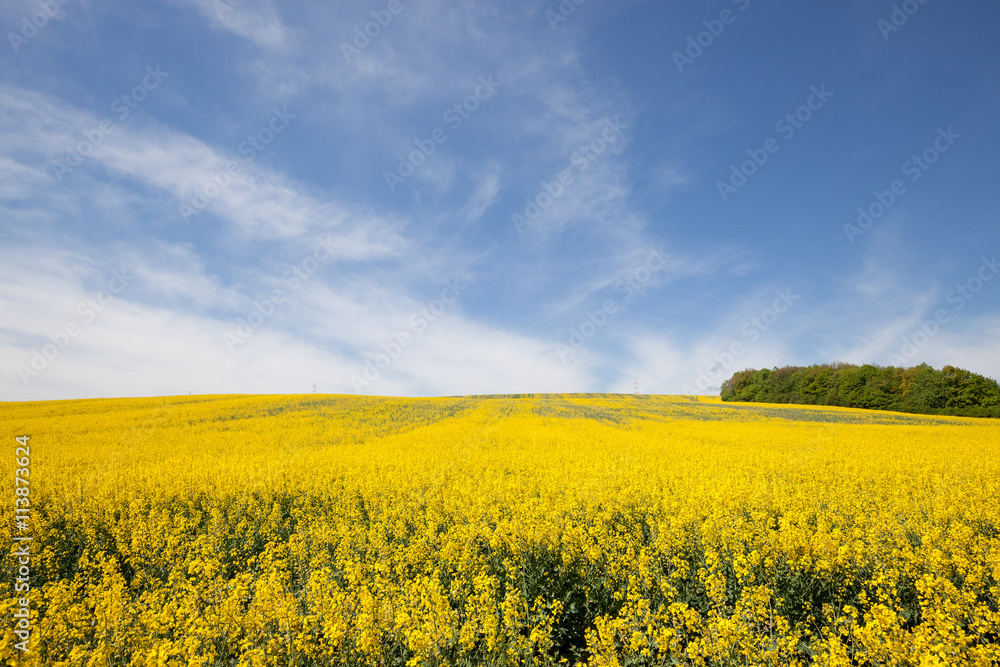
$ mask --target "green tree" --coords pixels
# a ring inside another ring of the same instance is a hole
[[[951,414],[982,417],[1000,417],[1000,385],[994,380],[966,370],[947,365],[940,371],[924,363],[910,368],[883,367],[870,364],[860,366],[839,362],[806,367],[794,366],[760,370],[748,369],[740,371],[722,384],[722,400],[785,403],[809,403],[921,413]]]

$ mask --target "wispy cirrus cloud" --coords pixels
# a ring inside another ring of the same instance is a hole
[[[212,28],[229,32],[249,40],[262,49],[281,51],[287,49],[295,38],[291,29],[283,23],[276,5],[269,0],[170,0],[176,4],[194,7],[202,17],[206,19]]]
[[[109,171],[116,179],[125,179],[159,190],[174,199],[173,214],[167,213],[167,220],[178,225],[193,224],[198,210],[191,211],[193,198],[201,196],[208,202],[202,210],[229,224],[235,233],[248,238],[287,238],[318,231],[339,234],[338,246],[346,258],[362,259],[394,254],[403,242],[399,236],[400,223],[379,219],[369,212],[349,213],[346,206],[316,194],[283,174],[247,160],[236,151],[219,150],[195,138],[147,120],[138,127],[118,127],[95,143],[86,138],[104,120],[44,95],[0,84],[0,130],[9,134],[8,150],[20,160],[5,155],[3,166],[11,175],[2,182],[26,196],[25,174],[35,186],[58,192],[60,188],[75,188],[73,180],[104,179]],[[64,157],[65,147],[73,147],[73,154],[82,146],[88,147],[80,165],[67,174],[56,167]],[[227,165],[239,165],[237,173],[227,172]],[[216,193],[212,199],[204,197],[205,192]]]

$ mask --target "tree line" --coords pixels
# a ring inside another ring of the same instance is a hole
[[[1000,386],[995,380],[950,365],[937,370],[927,364],[906,368],[834,363],[807,366],[788,366],[771,369],[748,369],[737,372],[722,384],[721,397],[723,401],[736,401],[827,405],[915,413],[1000,418]]]

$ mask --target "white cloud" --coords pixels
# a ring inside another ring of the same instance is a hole
[[[462,208],[461,215],[466,223],[471,223],[480,219],[488,208],[494,204],[501,188],[502,174],[502,167],[496,163],[490,163],[476,177],[476,188],[472,195]]]
[[[8,157],[0,155],[0,199],[13,200],[23,199],[33,190],[46,181],[48,177],[41,171],[20,164]]]
[[[199,14],[205,18],[214,29],[228,31],[247,39],[263,49],[284,50],[293,39],[292,31],[284,24],[279,16],[275,5],[269,0],[173,0],[179,4],[186,4],[195,7]]]
[[[5,398],[62,397],[247,392],[305,392],[315,382],[326,392],[355,393],[349,377],[363,371],[363,362],[410,324],[406,315],[420,305],[382,288],[364,295],[364,286],[346,284],[346,296],[316,281],[297,290],[285,288],[287,299],[243,342],[230,351],[222,334],[235,331],[235,317],[211,314],[212,307],[247,315],[254,302],[219,286],[183,246],[167,246],[147,257],[130,250],[115,258],[137,270],[126,269],[124,290],[88,256],[38,250],[30,260],[0,246],[3,269],[0,273],[0,314],[6,324],[0,336],[0,353],[7,371],[0,377],[0,392]],[[543,344],[520,335],[491,329],[465,319],[457,309],[434,320],[424,332],[414,332],[414,342],[382,376],[362,393],[410,395],[562,390],[567,387],[586,388],[588,379],[581,373],[539,358]],[[156,306],[142,300],[150,294],[184,297],[193,303],[185,308]],[[100,291],[119,289],[101,304]],[[389,301],[380,307],[372,303],[381,296]],[[20,373],[35,365],[23,383]],[[52,358],[40,361],[47,345]],[[77,333],[66,339],[67,324]],[[177,273],[184,266],[190,275]]]
[[[692,182],[691,174],[687,171],[677,162],[662,163],[652,171],[652,186],[656,189],[657,195],[664,202],[669,201],[675,193],[687,190]]]
[[[190,136],[147,122],[140,128],[121,124],[103,137],[75,171],[60,174],[65,182],[61,187],[71,187],[71,182],[98,165],[114,172],[118,178],[130,179],[161,190],[177,199],[177,225],[185,223],[184,210],[188,211],[187,222],[203,225],[207,214],[198,212],[198,206],[228,222],[241,235],[247,238],[285,238],[318,231],[337,235],[343,257],[362,259],[395,254],[402,246],[398,222],[380,219],[365,211],[356,214],[343,205],[309,191],[305,186],[241,153],[218,150]],[[39,94],[0,84],[0,133],[14,135],[12,149],[38,165],[55,155],[56,159],[48,168],[48,185],[58,191],[55,162],[62,162],[64,146],[80,147],[84,133],[98,128],[102,120]],[[21,173],[38,174],[38,168],[15,162],[5,156],[7,167],[0,175],[0,190],[21,187]],[[234,162],[239,169],[227,170]],[[261,129],[270,129],[266,122]]]
[[[593,381],[583,370],[561,364],[558,360],[544,355],[547,344],[521,335],[496,330],[456,317],[442,317],[417,338],[410,348],[403,350],[382,376],[363,389],[362,393],[408,395],[415,393],[427,395],[584,391]],[[363,378],[364,366],[359,361],[351,373]],[[372,345],[372,354],[382,353],[380,345]]]

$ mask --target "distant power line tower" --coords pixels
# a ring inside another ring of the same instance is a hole
[[[637,375],[635,378],[634,386],[635,394],[639,394],[638,389]]]
[[[317,393],[318,391],[318,389],[316,384],[315,383],[312,387],[312,393]]]

